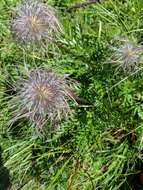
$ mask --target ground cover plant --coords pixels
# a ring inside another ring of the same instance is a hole
[[[0,190],[10,189],[15,190],[116,190],[143,190],[143,66],[143,0],[103,0],[99,1],[57,0],[41,0],[37,1],[31,0],[0,0],[0,7]]]

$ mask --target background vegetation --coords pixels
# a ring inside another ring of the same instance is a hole
[[[63,26],[63,33],[59,39],[53,44],[48,46],[47,50],[43,49],[32,51],[17,44],[12,38],[9,25],[12,15],[12,11],[18,2],[18,0],[1,0],[0,3],[0,144],[1,148],[0,181],[0,190],[7,189],[6,184],[13,190],[96,190],[118,190],[143,189],[143,81],[143,73],[141,64],[137,71],[123,72],[122,71],[116,72],[112,64],[106,64],[107,59],[112,56],[111,46],[118,46],[116,38],[120,37],[124,37],[139,44],[143,44],[143,0],[103,0],[99,3],[95,3],[84,8],[69,11],[69,7],[81,1],[73,0],[53,0],[45,1],[56,8],[58,12],[60,20]],[[33,127],[26,121],[17,122],[9,129],[6,125],[10,118],[9,105],[9,100],[15,94],[10,87],[13,81],[23,74],[25,68],[23,63],[26,63],[28,68],[32,68],[38,66],[52,67],[60,73],[65,74],[79,83],[79,87],[75,90],[77,95],[85,100],[77,105],[71,104],[74,113],[72,118],[67,121],[60,122],[60,127],[56,130],[52,130],[47,123],[45,135],[38,134]]]

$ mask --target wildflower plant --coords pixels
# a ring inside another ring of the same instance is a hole
[[[45,190],[58,189],[70,189],[74,190],[79,189],[87,190],[98,189],[106,190],[133,189],[142,189],[143,153],[143,85],[142,78],[143,74],[142,59],[142,46],[136,42],[143,44],[142,0],[116,1],[102,1],[92,0],[96,5],[91,5],[90,0],[82,3],[74,1],[58,0],[40,0],[11,0],[5,1],[0,0],[0,6],[1,14],[0,19],[1,23],[0,38],[1,43],[0,52],[1,59],[0,64],[0,117],[0,145],[3,150],[3,165],[9,169],[12,189],[41,189]],[[61,17],[65,31],[65,33],[58,43],[51,43],[49,47],[47,44],[56,40],[59,28],[59,24],[54,10],[50,7],[45,5],[47,1],[61,9]],[[9,8],[15,6],[15,3],[23,1],[15,9],[11,24],[12,32],[18,43],[14,44],[9,38],[9,32],[7,29],[7,23],[10,19]],[[63,68],[62,73],[67,72],[77,80],[80,84],[79,94],[82,99],[77,98],[73,90],[72,86],[76,88],[77,84],[65,75],[59,75],[53,68]],[[72,112],[71,108],[77,101],[79,105],[75,111],[75,116],[71,118],[69,117]],[[127,39],[113,38],[119,34],[122,36],[126,35]],[[108,64],[104,68],[102,64],[104,59],[108,60]],[[58,131],[54,132],[59,125],[63,127]],[[7,123],[10,129],[7,132]],[[108,41],[111,45],[107,47]],[[131,38],[136,39],[135,43]],[[111,43],[108,40],[113,39]],[[85,5],[86,2],[90,7]],[[53,70],[46,69],[46,67]]]
[[[121,42],[119,46],[117,47],[113,46],[111,49],[113,50],[113,54],[112,55],[109,59],[109,62],[115,64],[117,66],[117,70],[123,70],[124,72],[128,72],[132,71],[137,70],[140,64],[143,59],[143,46],[131,41],[127,40],[121,40]]]
[[[71,110],[68,103],[68,99],[75,101],[74,100],[74,96],[71,89],[70,88],[70,80],[66,79],[65,76],[62,76],[58,75],[50,70],[42,69],[35,69],[31,71],[30,70],[25,80],[24,78],[19,81],[15,84],[16,95],[11,101],[11,108],[13,111],[13,118],[10,123],[12,123],[22,118],[27,118],[37,126],[42,127],[47,121],[51,121],[61,120],[61,118],[66,117],[71,113]]]
[[[26,0],[21,4],[16,7],[14,14],[14,16],[11,22],[11,29],[14,37],[18,42],[27,43],[39,43],[43,41],[48,41],[48,42],[53,40],[53,34],[57,33],[60,29],[60,25],[58,19],[57,20],[55,9],[50,6],[43,3],[39,2],[36,0]]]

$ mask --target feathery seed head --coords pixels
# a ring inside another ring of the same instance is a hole
[[[113,47],[114,52],[113,53],[113,54],[110,59],[111,63],[115,63],[118,66],[117,69],[121,69],[122,68],[125,72],[130,71],[138,68],[138,66],[141,61],[143,57],[143,48],[142,46],[129,41],[130,40],[125,40],[124,39],[123,44],[120,45],[119,48],[115,47]]]
[[[127,43],[125,44],[118,49],[118,51],[117,51],[119,56],[123,62],[127,64],[131,62],[138,62],[140,59],[140,54],[142,49],[138,47],[137,47],[131,43]]]
[[[48,6],[43,3],[41,3],[36,0],[26,0],[25,2],[18,6],[15,10],[15,15],[11,23],[11,29],[14,36],[17,40],[18,41],[26,43],[32,42],[36,43],[37,41],[38,43],[44,40],[46,40],[51,41],[53,36],[56,33],[60,30],[59,22],[56,16],[55,10],[50,6]]]
[[[26,79],[22,79],[17,85],[16,83],[17,94],[12,101],[12,109],[17,111],[13,111],[14,117],[13,121],[17,120],[21,118],[27,118],[34,122],[36,125],[43,126],[47,120],[53,121],[57,119],[61,119],[63,115],[66,116],[69,112],[70,114],[70,107],[69,109],[68,99],[70,99],[74,100],[74,98],[71,92],[69,82],[65,77],[57,75],[57,74],[51,71],[42,69],[35,69],[30,72]]]

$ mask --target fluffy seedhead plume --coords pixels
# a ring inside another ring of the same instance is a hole
[[[31,43],[37,43],[48,40],[49,41],[47,42],[52,41],[53,37],[60,29],[59,22],[56,16],[55,11],[51,6],[48,6],[43,3],[41,3],[36,0],[25,0],[23,3],[18,6],[15,10],[14,16],[11,23],[11,28],[13,35],[16,39],[18,42]]]
[[[128,40],[123,40],[120,46],[118,47],[113,47],[113,54],[110,58],[110,63],[114,63],[117,67],[117,70],[121,69],[126,72],[135,70],[136,69],[137,69],[140,63],[143,59],[143,48],[142,46]]]
[[[64,76],[57,75],[57,74],[51,71],[43,69],[35,69],[30,72],[26,78],[19,81],[15,84],[17,94],[16,95],[12,100],[11,107],[13,111],[13,118],[11,121],[12,123],[19,119],[23,118],[27,118],[31,121],[38,126],[41,127],[48,121],[58,121],[62,118],[67,116],[71,111],[68,103],[68,99],[74,100],[74,97],[71,89],[70,88],[70,81],[65,78]]]

